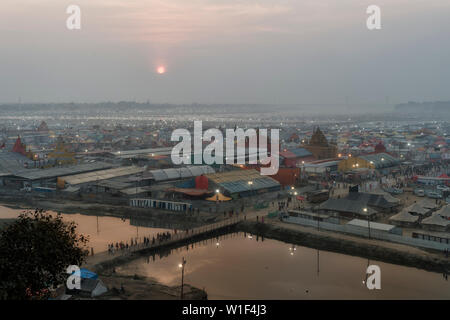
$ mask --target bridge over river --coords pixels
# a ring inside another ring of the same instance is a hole
[[[129,245],[127,249],[114,249],[113,253],[107,251],[98,253],[87,257],[84,267],[98,271],[120,263],[125,262],[136,256],[143,254],[152,253],[170,247],[174,247],[181,246],[201,238],[216,234],[221,231],[229,229],[242,221],[261,219],[271,210],[265,207],[264,209],[253,211],[243,214],[235,215],[218,222],[183,231],[176,231],[169,232],[170,236],[165,240],[161,240],[155,239],[155,242],[144,243],[142,235],[135,245]]]

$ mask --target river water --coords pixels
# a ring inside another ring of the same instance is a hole
[[[89,248],[93,248],[95,253],[107,251],[107,245],[110,243],[122,242],[130,244],[131,240],[141,239],[145,236],[150,238],[158,233],[169,231],[167,228],[156,228],[137,226],[132,224],[129,219],[122,219],[113,217],[85,215],[81,214],[61,214],[64,221],[73,221],[78,224],[77,233],[89,236]],[[8,219],[17,218],[19,214],[23,212],[23,210],[11,209],[6,207],[0,206],[0,219]],[[57,213],[49,211],[49,213],[55,214]]]
[[[352,256],[297,246],[270,239],[263,239],[243,233],[236,233],[198,243],[172,251],[162,257],[158,256],[138,259],[116,269],[117,273],[131,275],[136,274],[151,277],[167,285],[181,285],[181,272],[178,266],[183,257],[187,260],[185,271],[185,282],[207,291],[209,299],[450,299],[450,282],[445,280],[442,274],[429,272],[413,268],[374,261]],[[363,282],[366,278],[365,272],[368,265],[379,265],[381,272],[381,290],[369,290]]]
[[[131,275],[136,274],[153,278],[166,285],[179,285],[181,281],[181,271],[178,266],[184,256],[187,260],[185,271],[185,282],[207,291],[209,299],[450,299],[450,282],[444,279],[442,274],[350,256],[293,245],[244,233],[234,233],[169,251],[159,255],[140,258],[116,268],[116,273]],[[110,242],[128,241],[132,238],[152,235],[169,230],[165,228],[154,228],[130,225],[130,220],[110,217],[101,217],[78,214],[63,214],[63,219],[74,221],[79,225],[78,232],[90,236],[90,244],[96,252],[104,251]],[[378,265],[381,270],[381,290],[369,290],[363,282],[367,279],[365,272],[368,265]],[[22,211],[0,207],[0,218],[15,218]]]

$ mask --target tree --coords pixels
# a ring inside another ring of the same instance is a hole
[[[88,253],[87,246],[88,238],[75,232],[77,225],[73,222],[64,222],[60,214],[54,215],[47,213],[43,210],[36,209],[35,211],[27,211],[21,214],[17,220],[3,229],[0,235],[0,299],[40,299],[48,297],[50,288],[54,288],[64,282],[67,277],[66,268],[70,265],[81,265]]]

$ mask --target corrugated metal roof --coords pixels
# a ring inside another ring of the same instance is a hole
[[[152,170],[151,172],[152,176],[155,181],[161,181],[168,180],[168,176],[165,172],[164,170]]]
[[[303,157],[312,156],[312,153],[306,149],[302,148],[297,148],[295,149],[291,149],[290,151],[298,157]]]
[[[125,176],[143,172],[144,168],[140,167],[131,166],[127,167],[122,167],[109,169],[80,174],[68,176],[64,177],[65,182],[71,185],[76,185],[96,181],[105,180],[117,177]]]
[[[65,167],[58,167],[46,169],[26,169],[13,173],[13,175],[22,178],[30,180],[53,178],[75,174],[83,172],[93,171],[100,170],[113,167],[112,165],[107,163],[101,162],[92,162],[94,163],[83,164]]]
[[[373,164],[377,169],[380,168],[390,167],[395,166],[399,164],[399,160],[386,153],[377,153],[375,154],[361,155],[359,157]]]
[[[377,211],[367,206],[367,203],[359,201],[355,201],[347,199],[329,199],[322,203],[319,207],[320,209],[339,212],[353,213],[361,215],[372,215],[377,213]]]
[[[13,173],[16,171],[20,171],[24,169],[24,165],[26,162],[29,166],[33,166],[33,161],[21,154],[13,152],[8,151],[0,150],[0,172],[7,173]]]
[[[446,227],[450,225],[450,221],[445,215],[441,215],[438,210],[437,212],[434,212],[431,216],[426,218],[422,220],[421,224],[428,225],[436,225],[444,227]]]
[[[210,174],[215,172],[213,168],[207,165],[200,166],[191,166],[176,168],[163,169],[155,170],[151,170],[150,172],[154,180],[157,181],[173,180],[185,178],[189,178],[199,176],[203,174]]]
[[[386,224],[374,222],[370,222],[370,229],[384,231],[389,231],[395,228],[397,228],[393,225]],[[369,224],[367,220],[354,219],[347,223],[347,225],[351,225],[361,227],[368,228]]]
[[[133,185],[129,183],[127,183],[111,180],[105,180],[97,183],[95,185],[102,187],[109,188],[113,189],[120,190],[124,189],[129,188]]]
[[[154,155],[171,155],[172,149],[172,147],[163,147],[161,148],[140,149],[134,150],[119,151],[114,153],[115,156],[121,158],[128,158],[136,156],[145,155],[151,156]]]
[[[168,169],[164,169],[164,171],[166,174],[169,180],[171,180],[176,179],[181,177],[181,169],[177,169],[179,170],[172,168]]]
[[[290,149],[285,151],[281,151],[279,154],[284,158],[290,159],[293,158],[305,157],[312,156],[312,153],[306,149],[304,148],[296,148],[294,149]]]
[[[279,182],[270,177],[261,175],[258,171],[254,170],[233,170],[233,171],[211,174],[206,175],[211,181],[223,188],[230,193],[237,193],[257,190],[278,187],[280,186]],[[250,180],[253,184],[248,184]]]
[[[419,218],[419,216],[415,216],[406,210],[402,210],[401,212],[389,218],[390,221],[394,221],[405,222],[415,223]]]
[[[129,187],[131,188],[128,188],[120,190],[121,193],[128,195],[134,195],[142,193],[149,192],[148,188],[142,187],[137,187],[139,188],[133,187]]]

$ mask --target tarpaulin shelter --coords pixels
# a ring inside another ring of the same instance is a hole
[[[98,277],[99,276],[95,273],[87,269],[83,268],[81,268],[79,272],[74,272],[75,275],[79,275],[82,279],[97,279]]]

